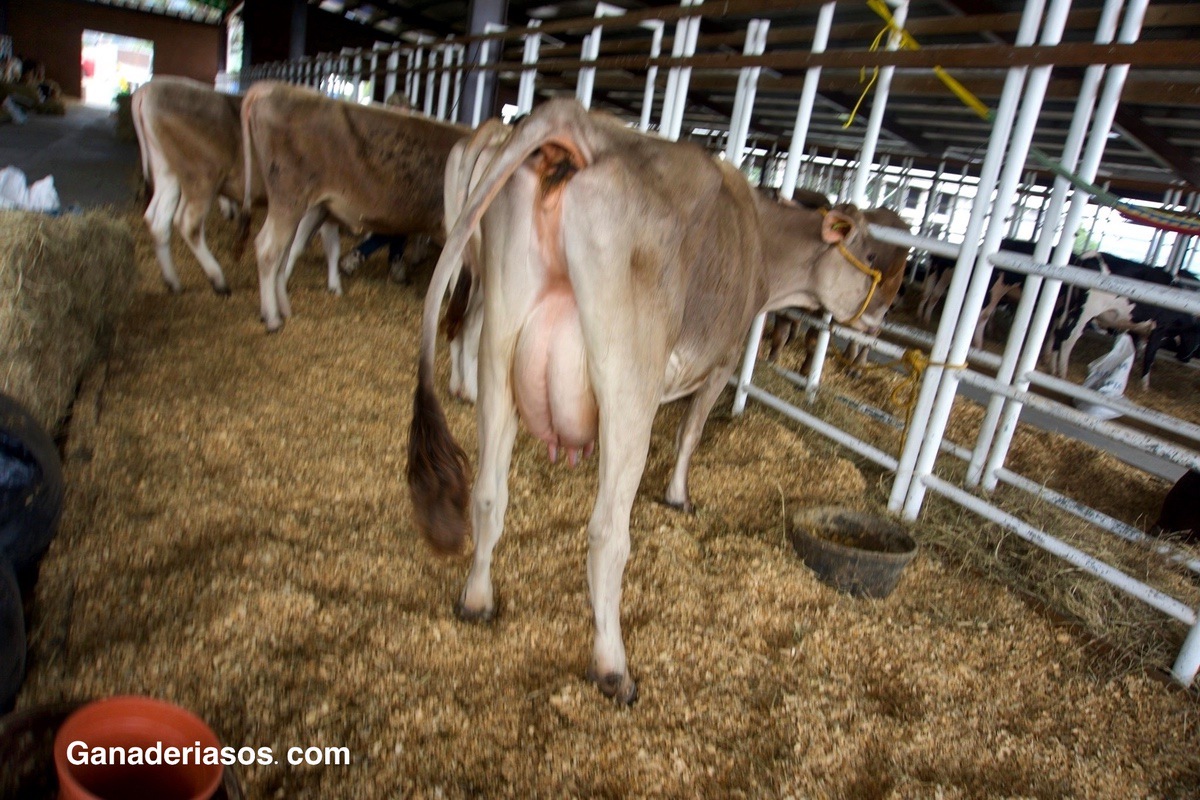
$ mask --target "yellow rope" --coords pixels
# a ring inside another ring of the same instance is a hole
[[[967,363],[953,364],[942,362],[931,362],[925,352],[916,348],[906,349],[900,357],[884,362],[863,365],[859,368],[865,372],[889,369],[899,366],[904,368],[905,374],[900,384],[893,388],[888,400],[890,406],[902,408],[905,416],[901,444],[902,449],[907,439],[919,393],[919,389],[925,370],[931,367],[940,367],[945,369],[962,370],[968,367]],[[834,357],[844,365],[854,366],[839,350],[833,349]]]
[[[884,0],[867,0],[867,6],[884,20],[884,26],[870,46],[869,51],[873,52],[879,49],[885,36],[894,32],[899,36],[898,46],[904,49],[916,51],[920,49],[919,43],[904,29],[896,24],[894,19]],[[934,72],[953,94],[962,102],[985,120],[991,120],[991,110],[976,96],[940,66],[934,66]],[[863,91],[843,127],[848,128],[853,122],[861,105],[874,84],[879,72],[879,67],[874,67],[872,77]],[[860,82],[865,79],[865,67],[860,72]]]

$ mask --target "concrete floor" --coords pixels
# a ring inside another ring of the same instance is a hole
[[[115,125],[109,110],[69,102],[65,116],[30,115],[25,125],[10,123],[0,125],[0,167],[13,166],[23,169],[30,183],[52,174],[63,208],[76,204],[88,208],[103,205],[125,206],[133,203],[141,180],[137,141],[121,142],[115,136]]]

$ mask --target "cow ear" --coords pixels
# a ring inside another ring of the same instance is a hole
[[[831,210],[826,212],[823,218],[821,232],[823,241],[829,244],[838,244],[845,240],[854,228],[854,220],[839,211]]]

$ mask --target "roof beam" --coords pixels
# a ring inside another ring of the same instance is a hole
[[[1200,169],[1190,155],[1181,148],[1173,144],[1154,128],[1144,122],[1139,114],[1123,107],[1118,107],[1115,121],[1130,139],[1155,156],[1194,187],[1200,187]]]

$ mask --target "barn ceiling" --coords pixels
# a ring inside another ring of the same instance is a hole
[[[1148,57],[1130,70],[1099,176],[1132,195],[1158,199],[1169,184],[1200,187],[1200,69],[1193,67],[1200,39],[1200,1],[1155,2],[1149,8],[1140,41],[1160,44],[1156,52],[1191,53],[1186,69],[1155,66],[1171,59]],[[991,127],[954,97],[929,68],[900,68],[894,75],[879,152],[892,158],[912,157],[922,163],[980,161]],[[1024,0],[911,0],[907,29],[925,48],[952,45],[994,51],[1014,42]],[[755,15],[771,19],[766,54],[808,53],[820,5],[810,0],[765,1],[755,13],[702,19],[697,53],[740,54],[748,20]],[[465,34],[466,0],[308,0],[316,6],[395,36],[418,31],[439,36]],[[808,140],[810,148],[850,155],[859,149],[870,105],[870,95],[849,129],[842,127],[863,89],[859,69],[825,66]],[[752,135],[765,147],[789,141],[804,68],[763,69],[752,124]],[[737,69],[694,70],[684,129],[726,130],[739,79]],[[1055,159],[1061,152],[1085,69],[1079,66],[1055,68],[1033,145]],[[515,27],[534,17],[555,31],[541,58],[577,57],[584,30],[554,30],[557,20],[591,17],[596,3],[582,0],[548,4],[542,0],[509,0],[509,21]],[[883,27],[879,18],[862,2],[838,3],[829,49],[867,49]],[[640,104],[645,71],[601,70],[596,77],[595,104],[628,115]],[[1068,18],[1064,44],[1085,45],[1093,41],[1102,3],[1098,0],[1075,0]],[[1005,77],[1005,69],[973,69],[964,66],[949,70],[990,107],[996,108]],[[606,35],[602,55],[646,54],[647,33],[633,29]],[[576,74],[539,77],[538,91],[546,95],[574,91]],[[676,8],[678,3],[609,0],[631,11],[654,6]],[[520,43],[507,45],[504,61],[520,61]],[[515,93],[517,72],[502,73],[502,85]],[[662,49],[669,54],[674,23],[668,24]]]

